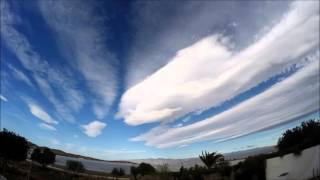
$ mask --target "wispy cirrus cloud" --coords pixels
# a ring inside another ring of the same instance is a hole
[[[43,129],[53,131],[57,131],[57,129],[53,126],[45,123],[41,123],[37,125],[39,126],[39,127]]]
[[[80,71],[86,80],[86,83],[95,96],[93,103],[93,109],[98,118],[103,118],[108,111],[109,107],[113,102],[116,96],[117,87],[116,78],[116,71],[114,67],[117,63],[117,60],[114,55],[109,51],[106,45],[106,35],[104,22],[107,18],[102,16],[100,17],[95,16],[94,6],[85,1],[76,1],[78,2],[64,1],[39,1],[39,6],[42,14],[47,23],[59,37],[56,39],[63,55],[67,59]]]
[[[20,23],[20,17],[12,12],[12,8],[10,7],[10,3],[6,1],[2,1],[1,6],[2,15],[1,18],[1,34],[6,45],[7,45],[20,61],[24,68],[32,72],[33,77],[36,83],[40,90],[48,99],[54,106],[59,115],[64,119],[70,122],[74,122],[75,120],[72,114],[72,110],[77,111],[81,108],[84,103],[84,99],[80,91],[75,88],[75,83],[70,76],[62,70],[59,70],[55,68],[39,55],[25,35],[16,30],[15,25]],[[53,89],[54,88],[62,94],[63,100],[61,100]],[[21,78],[23,77],[19,76]],[[25,80],[27,79],[23,78]]]
[[[249,99],[230,109],[212,117],[200,121],[186,126],[175,128],[171,128],[167,126],[160,126],[153,129],[146,133],[131,139],[133,141],[145,141],[147,145],[162,148],[175,147],[196,142],[212,140],[218,142],[238,137],[266,129],[291,120],[311,112],[318,111],[320,107],[319,103],[320,99],[319,94],[320,89],[319,68],[319,53],[312,62],[288,78],[276,84],[264,92]]]
[[[105,151],[106,155],[116,155],[125,156],[131,154],[139,154],[147,152],[144,150],[136,150],[120,149],[114,150],[116,149],[112,150],[107,150]]]
[[[71,113],[69,108],[57,98],[49,82],[42,77],[36,74],[34,76],[35,81],[36,81],[38,86],[40,89],[40,90],[48,99],[54,106],[59,115],[60,116],[65,120],[69,122],[75,122],[75,118],[74,117]]]
[[[277,24],[257,40],[246,48],[239,52],[233,52],[230,48],[230,43],[229,38],[222,35],[216,35],[210,36],[199,41],[191,46],[177,52],[175,57],[166,65],[136,85],[127,90],[123,95],[121,99],[119,115],[124,118],[126,123],[132,125],[138,125],[153,122],[162,122],[171,121],[188,113],[201,109],[216,106],[225,101],[255,86],[260,82],[264,81],[294,64],[298,63],[300,58],[319,48],[319,8],[316,2],[293,2],[290,9]]]
[[[3,101],[7,102],[8,100],[5,96],[1,95],[0,94],[0,99]]]
[[[107,126],[107,124],[99,121],[93,121],[85,125],[82,125],[81,128],[82,128],[84,133],[88,136],[91,137],[95,137],[101,134],[103,129]]]
[[[15,78],[26,83],[28,85],[33,88],[35,88],[35,87],[31,81],[28,76],[21,71],[17,69],[13,66],[9,64],[8,65],[8,66],[11,70]]]

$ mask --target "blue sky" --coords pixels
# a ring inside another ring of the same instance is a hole
[[[232,1],[164,1],[60,1],[1,1],[1,115],[2,127],[17,132],[36,144],[60,149],[70,152],[105,159],[170,158],[181,158],[197,156],[202,150],[228,152],[275,144],[283,131],[311,118],[319,118],[319,1],[267,1],[263,2],[253,1],[240,2]]]

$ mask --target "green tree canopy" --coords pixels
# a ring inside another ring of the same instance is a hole
[[[141,174],[143,176],[148,174],[152,174],[156,172],[155,168],[151,165],[146,163],[142,163],[138,166],[138,170],[139,174]]]
[[[135,177],[133,178],[137,179],[137,175],[139,174],[143,176],[148,174],[152,174],[156,172],[155,168],[151,165],[146,163],[140,163],[138,167],[131,167],[131,174]]]
[[[42,149],[38,148],[34,149],[33,153],[31,155],[31,159],[41,164],[42,164],[42,166],[46,167],[47,165],[52,164],[55,162],[55,153],[50,150],[50,149],[45,147],[45,148]]]
[[[320,144],[320,121],[318,120],[310,120],[306,122],[302,122],[301,125],[294,128],[288,130],[282,134],[282,138],[281,136],[278,141],[277,146],[280,151],[282,150],[299,149],[301,150],[315,145]]]
[[[66,163],[66,165],[67,169],[75,173],[83,172],[85,171],[85,167],[84,166],[80,161],[68,160]]]
[[[9,130],[4,129],[3,131],[0,131],[0,157],[1,157],[6,160],[8,160],[21,161],[26,159],[29,147],[28,142],[24,137],[18,135],[13,132],[7,131]]]

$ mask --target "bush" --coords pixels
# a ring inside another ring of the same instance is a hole
[[[111,173],[113,177],[116,177],[125,175],[125,173],[123,169],[121,168],[117,169],[119,168],[113,168],[113,169]]]
[[[161,180],[166,180],[170,179],[170,172],[168,164],[162,164],[164,165],[160,165],[158,169],[159,169],[159,176]]]
[[[138,166],[138,170],[139,174],[143,176],[148,174],[152,174],[156,172],[155,168],[151,165],[146,163],[142,163]]]
[[[39,163],[44,167],[45,167],[50,164],[53,164],[55,161],[55,156],[56,156],[50,149],[45,147],[45,148],[42,149],[42,150],[39,148],[34,149],[33,153],[31,155],[31,160],[35,161]]]
[[[265,161],[266,157],[263,155],[258,155],[260,156],[248,157],[245,161],[241,162],[233,167],[235,174],[235,180],[240,180],[244,179],[248,180],[252,180],[256,179],[263,180],[265,179],[265,170],[266,166]]]
[[[74,173],[78,173],[83,172],[85,171],[85,167],[84,166],[80,161],[68,160],[66,163],[66,165],[67,169],[73,172]]]
[[[131,167],[131,173],[134,177],[134,179],[137,179],[137,176],[140,175],[142,176],[150,174],[154,174],[156,172],[155,168],[151,165],[146,163],[142,163],[137,167]]]

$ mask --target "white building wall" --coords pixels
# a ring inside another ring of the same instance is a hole
[[[299,156],[295,156],[293,153],[285,155],[286,156],[267,159],[266,164],[266,179],[269,180],[305,180],[315,176],[313,175],[320,175],[320,145],[303,150]]]

